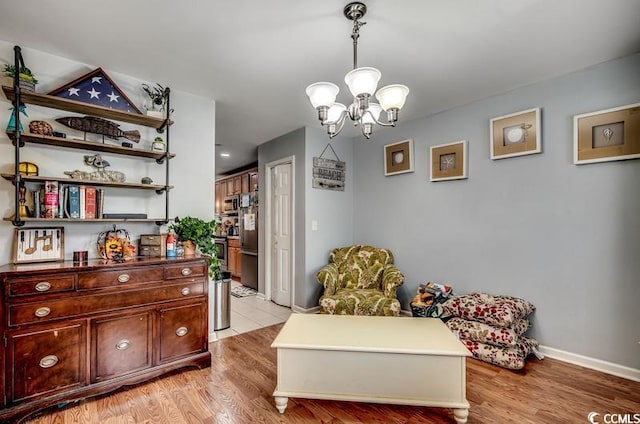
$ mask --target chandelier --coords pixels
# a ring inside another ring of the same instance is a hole
[[[372,133],[374,123],[386,127],[395,127],[399,111],[403,106],[410,89],[404,85],[396,84],[386,86],[377,91],[375,96],[379,103],[375,103],[370,101],[381,78],[381,73],[378,69],[371,67],[357,67],[357,50],[360,27],[367,23],[359,21],[365,14],[367,9],[365,4],[360,2],[353,2],[346,5],[343,11],[345,17],[353,22],[351,37],[353,41],[353,69],[345,75],[345,82],[354,98],[349,107],[335,101],[340,88],[331,82],[317,82],[308,86],[306,92],[312,105],[318,112],[318,117],[322,125],[326,126],[328,135],[331,139],[341,132],[348,116],[354,123],[354,127],[360,125],[362,133],[368,140]],[[382,110],[386,111],[386,122],[379,120]]]

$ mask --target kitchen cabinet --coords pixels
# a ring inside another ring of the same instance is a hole
[[[228,271],[235,277],[239,280],[241,279],[241,261],[240,244],[238,239],[228,238]]]
[[[215,214],[223,214],[223,209],[224,199],[226,195],[226,184],[222,182],[215,182]]]
[[[109,392],[124,386],[140,383],[186,366],[202,368],[210,365],[211,357],[208,351],[208,264],[205,258],[194,257],[177,259],[155,258],[138,258],[122,263],[105,263],[101,260],[91,260],[83,267],[69,263],[43,264],[27,269],[22,266],[7,265],[0,268],[2,299],[0,303],[1,329],[5,343],[0,345],[0,422],[14,422],[53,405]]]
[[[239,195],[251,192],[256,191],[258,187],[258,168],[252,168],[252,169],[218,179],[215,184],[215,208],[216,214],[224,214],[223,205],[224,197],[234,195]]]
[[[243,173],[241,176],[241,192],[242,194],[247,193],[251,190],[249,188],[250,186],[250,174],[248,173]]]
[[[75,179],[52,176],[25,176],[19,174],[19,163],[14,163],[14,173],[2,173],[1,177],[13,183],[15,192],[15,217],[4,219],[12,221],[14,226],[22,226],[26,222],[43,222],[47,221],[66,222],[98,221],[107,222],[125,221],[125,219],[100,218],[83,220],[75,218],[45,218],[20,216],[19,191],[26,183],[43,184],[47,181],[83,186],[98,186],[122,189],[151,190],[165,195],[165,217],[137,219],[134,221],[152,221],[165,224],[168,220],[169,189],[174,188],[168,184],[169,160],[176,155],[169,153],[169,118],[162,119],[79,102],[35,92],[20,90],[16,93],[13,87],[3,86],[2,89],[16,110],[21,103],[88,115],[164,130],[166,129],[166,152],[128,148],[120,146],[74,139],[11,131],[7,132],[15,147],[15,157],[20,158],[20,150],[35,145],[43,145],[58,148],[87,150],[93,152],[101,152],[132,157],[138,159],[150,159],[166,167],[165,184],[146,184]],[[16,63],[22,63],[20,48],[16,45]],[[135,219],[126,219],[129,222]]]

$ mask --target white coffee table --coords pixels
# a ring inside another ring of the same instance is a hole
[[[466,358],[470,353],[439,319],[427,318],[292,314],[272,344],[277,350],[277,385],[273,394],[278,412],[284,413],[289,397],[429,406],[452,408],[457,423],[466,423],[469,407],[466,397]]]

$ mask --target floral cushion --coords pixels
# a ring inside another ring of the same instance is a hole
[[[377,290],[365,289],[342,289],[337,294],[330,296],[324,296],[320,298],[321,313],[326,313],[340,315],[368,315],[399,316],[401,306],[399,301],[394,298],[385,297],[382,292]]]
[[[524,318],[535,310],[535,306],[523,299],[509,296],[496,296],[484,293],[475,293],[467,295],[455,296],[443,304],[444,311],[443,316],[452,316],[485,323],[491,325],[501,327],[510,327],[516,320]]]
[[[516,345],[521,335],[529,329],[531,325],[529,321],[522,319],[518,319],[509,327],[497,327],[487,324],[475,321],[466,320],[462,318],[456,317],[446,321],[447,327],[461,338],[500,347],[512,348]]]
[[[521,337],[513,348],[507,348],[499,347],[461,338],[460,340],[467,348],[475,358],[489,363],[510,369],[523,369],[526,357],[537,349],[538,343],[535,339],[526,337]]]

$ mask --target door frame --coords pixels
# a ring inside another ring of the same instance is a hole
[[[271,215],[272,203],[272,183],[271,175],[272,169],[279,165],[291,163],[291,210],[291,223],[290,258],[289,262],[291,266],[290,274],[291,278],[290,297],[291,310],[295,307],[294,298],[295,300],[295,251],[296,247],[295,242],[295,229],[296,225],[295,210],[295,156],[290,156],[269,162],[265,165],[265,211],[264,215],[265,231],[265,300],[272,301],[272,268],[271,264],[272,258],[272,235]]]

